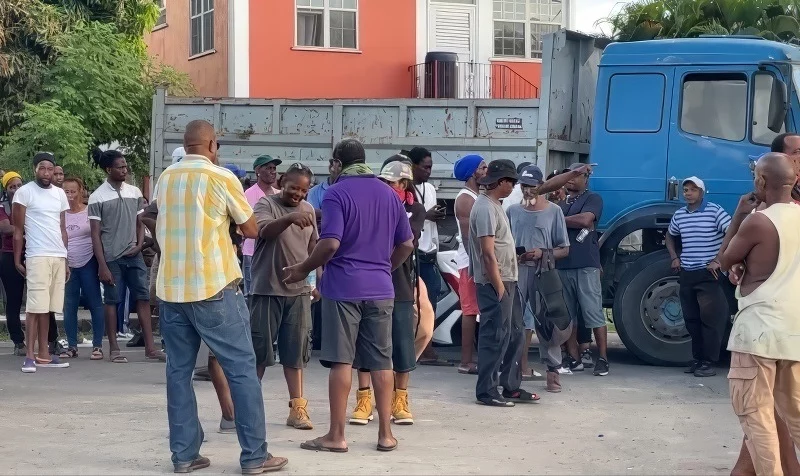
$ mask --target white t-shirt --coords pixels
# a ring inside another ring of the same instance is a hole
[[[437,224],[429,220],[425,220],[418,242],[418,248],[421,253],[430,253],[437,252],[439,245]],[[426,182],[422,184],[415,184],[417,193],[422,203],[425,208],[426,212],[435,207],[437,203],[436,191],[432,184]]]
[[[509,208],[513,205],[521,203],[524,197],[521,188],[521,184],[516,184],[512,190],[511,194],[502,201],[502,207],[504,211],[508,211]]]
[[[42,188],[34,182],[29,182],[18,189],[13,198],[13,203],[17,203],[26,207],[25,220],[25,240],[26,258],[37,257],[67,257],[67,249],[63,242],[61,226],[61,213],[69,209],[68,200],[63,190],[53,185],[47,188]]]

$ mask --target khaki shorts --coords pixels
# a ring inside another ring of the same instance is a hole
[[[27,290],[26,313],[43,314],[51,312],[63,313],[66,270],[66,259],[58,257],[31,257],[26,259],[26,280]]]

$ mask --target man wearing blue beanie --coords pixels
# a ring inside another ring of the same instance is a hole
[[[469,257],[466,240],[469,236],[469,220],[472,209],[479,192],[478,180],[485,176],[488,168],[484,159],[479,155],[467,155],[456,161],[454,165],[454,177],[465,183],[464,187],[457,195],[454,206],[454,210],[458,225],[458,238],[459,246],[455,260],[459,271],[459,287],[458,291],[462,315],[461,325],[462,331],[461,362],[457,372],[463,374],[477,374],[477,365],[473,361],[476,318],[479,313],[475,284],[473,279],[469,274]]]

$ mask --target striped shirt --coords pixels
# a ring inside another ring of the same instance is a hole
[[[671,220],[668,232],[674,236],[680,236],[682,247],[680,257],[681,265],[684,270],[690,271],[702,269],[715,259],[721,247],[726,232],[731,222],[730,216],[718,205],[704,200],[698,209],[690,212],[686,206],[676,211]]]
[[[201,301],[212,297],[230,283],[243,278],[229,233],[231,220],[240,225],[251,217],[253,212],[245,197],[241,183],[229,170],[212,164],[205,156],[187,155],[181,161],[170,166],[161,174],[156,185],[154,195],[158,208],[156,232],[161,251],[155,294],[163,301],[181,303]]]

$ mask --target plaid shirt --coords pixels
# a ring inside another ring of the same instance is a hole
[[[244,195],[242,185],[232,172],[213,164],[205,156],[187,155],[181,162],[171,165],[161,174],[156,185],[154,195],[158,208],[156,234],[161,250],[161,255],[156,287],[156,295],[164,301],[181,303],[201,301],[209,298],[220,292],[227,285],[242,278],[236,254],[229,235],[230,220],[240,225],[251,217],[253,212]]]

